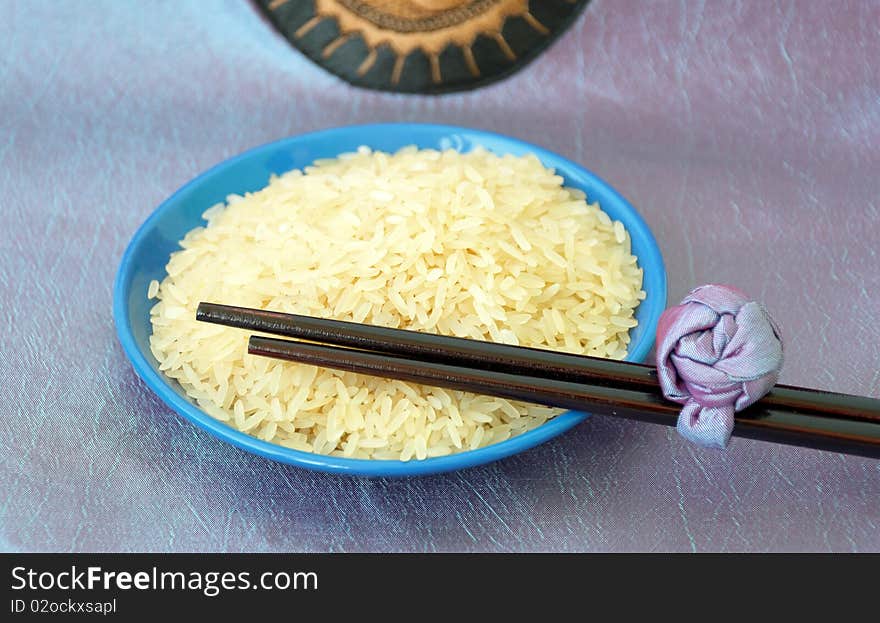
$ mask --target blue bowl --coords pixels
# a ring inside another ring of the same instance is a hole
[[[365,144],[373,149],[392,152],[408,145],[439,149],[451,148],[464,152],[480,146],[498,154],[533,154],[563,177],[567,186],[581,189],[611,217],[622,222],[631,235],[633,251],[643,269],[646,298],[635,311],[639,324],[632,332],[628,360],[642,362],[653,344],[658,320],[666,304],[666,274],[660,250],[649,228],[631,205],[609,185],[580,166],[556,154],[514,138],[483,131],[450,126],[405,123],[341,127],[293,137],[261,146],[221,163],[188,183],[158,207],[138,230],[123,255],[114,286],[114,316],[119,338],[138,375],[165,403],[183,417],[217,437],[252,453],[304,468],[351,475],[398,477],[432,474],[484,464],[527,450],[564,432],[585,419],[589,414],[569,411],[528,432],[491,446],[441,457],[407,461],[350,459],[298,451],[256,439],[211,417],[190,400],[176,381],[163,375],[149,348],[151,302],[145,297],[150,280],[163,280],[170,254],[179,248],[178,242],[190,230],[205,223],[200,215],[209,207],[225,200],[228,195],[258,190],[268,183],[270,175],[309,165],[316,159],[331,158]]]

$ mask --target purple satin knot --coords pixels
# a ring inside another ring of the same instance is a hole
[[[662,390],[666,398],[684,405],[679,417],[677,428],[681,435],[703,446],[725,448],[734,427],[734,413],[750,405],[767,394],[777,380],[783,361],[783,348],[778,327],[761,304],[750,300],[739,290],[723,285],[705,285],[695,289],[677,306],[669,308],[660,317],[657,332],[657,369]]]

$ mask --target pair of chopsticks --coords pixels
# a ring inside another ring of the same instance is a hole
[[[358,373],[413,382],[563,408],[675,426],[682,406],[664,399],[653,366],[545,350],[333,320],[202,302],[198,305],[197,320],[291,338],[298,341],[251,335],[247,352],[252,354]],[[735,436],[872,457],[880,457],[880,400],[870,398],[781,385],[777,385],[766,397],[736,415]]]

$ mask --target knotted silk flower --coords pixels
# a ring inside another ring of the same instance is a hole
[[[734,426],[734,413],[747,407],[767,394],[776,382],[783,362],[783,349],[779,329],[762,305],[749,299],[745,294],[732,287],[720,285],[705,285],[695,289],[677,306],[667,309],[660,318],[657,331],[657,370],[662,391],[667,399],[684,405],[677,423],[678,433],[702,446],[726,448]]]

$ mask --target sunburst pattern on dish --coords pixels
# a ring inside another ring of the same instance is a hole
[[[315,0],[316,14],[295,32],[295,38],[302,38],[325,19],[335,19],[341,34],[323,48],[322,57],[328,58],[356,33],[363,38],[370,51],[357,68],[359,77],[367,73],[376,61],[378,48],[386,44],[394,51],[396,58],[391,76],[392,85],[398,84],[406,57],[419,48],[428,56],[432,80],[436,85],[444,81],[439,56],[443,49],[451,44],[461,48],[469,70],[474,77],[479,77],[481,72],[472,50],[473,41],[481,34],[493,38],[509,61],[516,60],[516,55],[502,33],[505,20],[512,16],[522,17],[536,32],[546,36],[550,31],[529,11],[528,0]],[[278,9],[290,0],[274,0],[269,5],[269,9]]]

